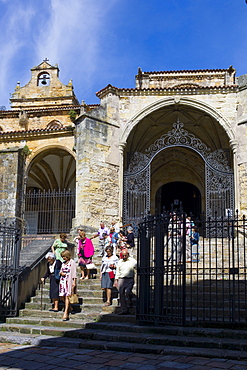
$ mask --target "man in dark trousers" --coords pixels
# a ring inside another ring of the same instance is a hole
[[[124,315],[129,314],[129,308],[133,307],[132,300],[133,295],[132,291],[134,283],[134,271],[137,265],[137,261],[133,258],[129,256],[129,253],[127,249],[122,249],[122,259],[119,260],[116,271],[114,286],[118,287],[119,293],[120,306],[121,310],[119,314]]]

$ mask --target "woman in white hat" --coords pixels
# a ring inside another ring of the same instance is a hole
[[[45,257],[47,261],[47,270],[45,275],[41,279],[42,283],[44,284],[46,278],[50,278],[50,298],[53,303],[53,307],[50,311],[58,312],[59,306],[59,290],[60,272],[61,266],[62,264],[60,260],[56,260],[55,254],[51,252],[48,252]]]

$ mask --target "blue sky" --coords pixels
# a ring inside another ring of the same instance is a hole
[[[76,95],[79,101],[85,100],[87,104],[100,103],[94,93],[110,84],[119,87],[134,87],[134,77],[139,66],[144,71],[227,68],[231,65],[236,68],[238,76],[247,73],[247,5],[244,0],[73,0],[0,0],[0,82],[0,106],[6,106],[9,110],[9,98],[19,80],[22,87],[30,80],[30,69],[41,63],[44,58],[48,58],[50,64],[58,63],[60,70],[60,80],[66,84],[72,79]]]

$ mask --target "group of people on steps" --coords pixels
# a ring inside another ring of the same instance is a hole
[[[113,220],[110,228],[106,227],[102,221],[98,231],[92,238],[87,238],[85,233],[82,229],[78,229],[78,235],[74,240],[77,244],[77,248],[78,264],[81,270],[81,280],[89,279],[90,267],[93,265],[92,258],[94,254],[94,246],[91,239],[99,237],[99,255],[102,259],[100,271],[101,286],[102,290],[106,291],[106,300],[105,305],[109,307],[112,303],[112,290],[114,287],[118,288],[119,296],[120,310],[119,314],[124,315],[129,313],[129,309],[133,306],[132,299],[132,290],[134,283],[134,272],[137,262],[129,253],[135,247],[133,229],[129,224],[126,236],[119,225]],[[68,249],[68,244],[66,238],[66,234],[62,233],[59,238],[54,241],[50,252],[46,254],[47,264],[47,270],[45,274],[41,279],[43,284],[48,277],[50,281],[50,298],[53,303],[53,307],[50,311],[59,312],[59,300],[61,299],[64,303],[64,313],[62,318],[63,322],[69,320],[69,314],[71,311],[70,297],[76,292],[77,278],[76,274],[77,266]]]

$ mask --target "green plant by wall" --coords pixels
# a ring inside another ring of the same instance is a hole
[[[77,116],[77,114],[74,110],[70,110],[69,112],[69,116],[71,121],[74,122]]]
[[[31,152],[28,146],[26,145],[25,145],[22,150],[23,154],[26,156],[28,156]]]

